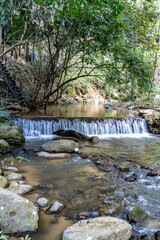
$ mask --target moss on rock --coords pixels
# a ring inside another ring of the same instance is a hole
[[[0,140],[0,155],[2,152],[2,154],[6,153],[10,151],[10,146],[9,145],[5,140],[1,139]]]
[[[23,143],[24,142],[24,138],[23,133],[21,128],[17,126],[3,125],[5,126],[0,126],[0,138],[6,140],[8,144],[15,145],[19,145]]]

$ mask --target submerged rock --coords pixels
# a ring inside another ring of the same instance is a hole
[[[9,145],[5,140],[1,139],[0,140],[0,153],[4,153],[2,154],[9,152],[10,150],[10,146]]]
[[[38,226],[38,208],[34,206],[34,204],[28,200],[8,190],[1,188],[0,189],[0,225],[4,231],[6,233],[27,232],[27,231],[31,232],[37,230]]]
[[[24,138],[22,130],[20,127],[16,126],[4,125],[6,126],[0,126],[0,138],[6,140],[8,144],[15,145],[19,145],[23,143],[25,139]]]
[[[51,152],[74,152],[76,147],[77,149],[79,145],[78,143],[71,140],[67,140],[61,139],[63,140],[55,140],[49,141],[44,144],[41,146],[44,151]]]
[[[118,165],[118,167],[121,171],[126,172],[130,170],[130,167],[131,169],[134,165],[134,164],[128,161],[126,161]]]
[[[128,218],[130,222],[139,222],[143,220],[147,217],[147,213],[142,209],[138,207],[135,208],[131,211],[128,213]]]
[[[140,240],[155,240],[154,236],[146,235],[142,236],[141,236]]]
[[[136,173],[132,172],[130,173],[127,175],[126,175],[124,179],[125,179],[125,181],[129,182],[133,182],[137,180],[138,176]]]
[[[0,177],[0,186],[1,188],[5,188],[7,184],[7,179],[5,177],[1,176]]]
[[[84,220],[82,220],[69,227],[64,231],[63,236],[63,240],[93,240],[97,239],[106,240],[129,240],[132,234],[132,226],[125,221],[117,218],[111,217],[99,217],[97,218],[90,219]]]

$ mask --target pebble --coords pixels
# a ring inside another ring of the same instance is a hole
[[[58,213],[59,212],[64,208],[64,204],[63,204],[58,201],[57,201],[50,207],[49,212],[50,213]]]
[[[95,218],[93,217],[98,217],[99,216],[99,212],[94,211],[90,211],[88,212],[89,216]]]
[[[39,198],[36,203],[37,206],[44,207],[48,206],[48,199],[44,198]]]
[[[80,219],[84,219],[88,217],[89,217],[89,213],[87,212],[82,212],[78,214],[78,218]]]

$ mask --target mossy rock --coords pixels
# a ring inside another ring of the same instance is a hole
[[[7,184],[7,179],[5,177],[1,176],[0,177],[0,186],[1,188],[5,188]]]
[[[142,209],[138,207],[135,208],[131,211],[128,213],[128,218],[130,222],[136,222],[136,223],[141,221],[145,219],[147,217],[147,213]]]
[[[10,151],[10,146],[9,145],[5,140],[1,139],[0,140],[0,154],[2,154],[6,153]]]
[[[21,128],[17,126],[13,126],[3,125],[5,126],[0,126],[0,138],[1,138],[8,142],[9,144],[14,145],[19,145],[23,143],[24,141],[24,139],[23,132]]]
[[[10,114],[9,112],[5,111],[0,111],[0,126],[6,124],[4,125],[8,125],[9,124]]]
[[[36,231],[38,228],[38,208],[34,206],[34,204],[28,200],[8,190],[1,188],[0,189],[0,207],[1,205],[0,212],[0,225],[5,233],[29,232]]]

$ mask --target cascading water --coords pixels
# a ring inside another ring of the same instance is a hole
[[[77,131],[86,135],[97,135],[101,138],[112,137],[126,136],[130,136],[134,135],[134,137],[139,136],[143,137],[148,135],[148,131],[146,122],[144,119],[138,118],[108,119],[92,119],[88,118],[68,119],[41,119],[27,119],[15,118],[13,120],[14,124],[22,127],[24,134],[26,138],[48,138],[53,136],[53,132],[61,129],[66,130],[73,130]]]

